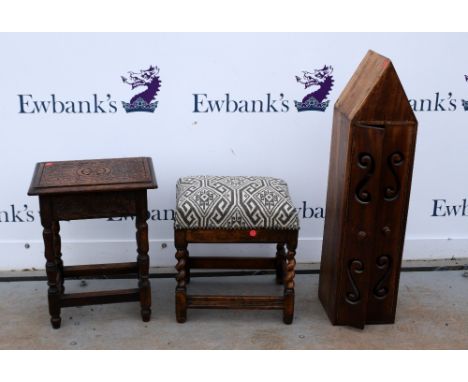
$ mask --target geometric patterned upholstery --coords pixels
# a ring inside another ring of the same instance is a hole
[[[191,176],[181,178],[177,181],[176,194],[175,229],[264,229],[295,230],[299,229],[299,221],[297,212],[290,198],[286,182],[280,179],[268,177],[246,176]]]

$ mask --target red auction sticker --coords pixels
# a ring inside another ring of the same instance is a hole
[[[249,234],[251,237],[255,237],[257,235],[257,231],[255,230],[250,230]]]

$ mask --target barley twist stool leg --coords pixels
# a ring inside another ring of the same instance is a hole
[[[287,247],[288,251],[286,257],[286,268],[284,278],[284,299],[283,322],[286,324],[291,324],[293,320],[294,312],[294,295],[295,297],[294,286],[295,268],[296,262],[295,258],[297,243],[297,234],[296,237],[291,239],[287,243]]]
[[[186,275],[185,280],[186,278],[186,284],[189,284],[191,279],[190,265],[189,258],[189,252],[190,251],[186,250]]]
[[[285,254],[284,243],[278,243],[277,245],[276,260],[276,283],[279,284],[283,284],[284,272],[283,268],[283,264],[285,260],[286,252]]]
[[[180,231],[175,231],[175,244],[177,251],[175,255],[177,262],[176,268],[177,272],[176,279],[177,282],[175,298],[176,310],[176,319],[178,323],[183,323],[186,321],[187,313],[187,298],[186,291],[187,277],[187,273],[188,263],[187,265],[188,255],[187,246],[188,244],[185,239],[185,233]]]

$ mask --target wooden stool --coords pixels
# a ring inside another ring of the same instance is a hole
[[[140,301],[142,320],[149,321],[151,313],[151,291],[148,276],[149,269],[147,211],[147,189],[157,188],[151,158],[124,158],[118,159],[91,160],[37,163],[28,195],[39,195],[41,221],[45,246],[46,268],[49,289],[48,293],[49,311],[53,328],[58,329],[61,323],[60,310],[64,307],[135,301]],[[137,230],[136,236],[138,257],[136,262],[71,266],[63,266],[59,220],[70,220],[127,216],[134,216]],[[67,277],[78,277],[117,274],[136,274],[139,280],[138,288],[108,291],[65,294],[64,281]]]
[[[274,309],[283,310],[283,321],[287,324],[292,323],[294,311],[294,292],[295,256],[298,238],[299,221],[297,212],[290,198],[287,185],[283,180],[268,177],[195,176],[178,179],[176,189],[175,241],[177,265],[176,310],[177,323],[186,322],[187,308],[204,309]],[[202,269],[275,269],[277,282],[284,285],[284,296],[243,296],[209,295],[187,295],[187,284],[190,280],[190,270],[195,268]],[[276,256],[271,258],[251,257],[189,257],[188,243],[277,243]],[[283,249],[286,244],[287,252]]]

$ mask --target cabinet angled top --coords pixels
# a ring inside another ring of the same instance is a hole
[[[397,122],[412,122],[417,123],[415,115],[410,105],[402,85],[391,60],[371,50],[370,49],[364,58],[342,92],[335,104],[335,112],[341,113],[346,119],[357,122],[361,121],[374,122],[384,124],[394,121]]]

